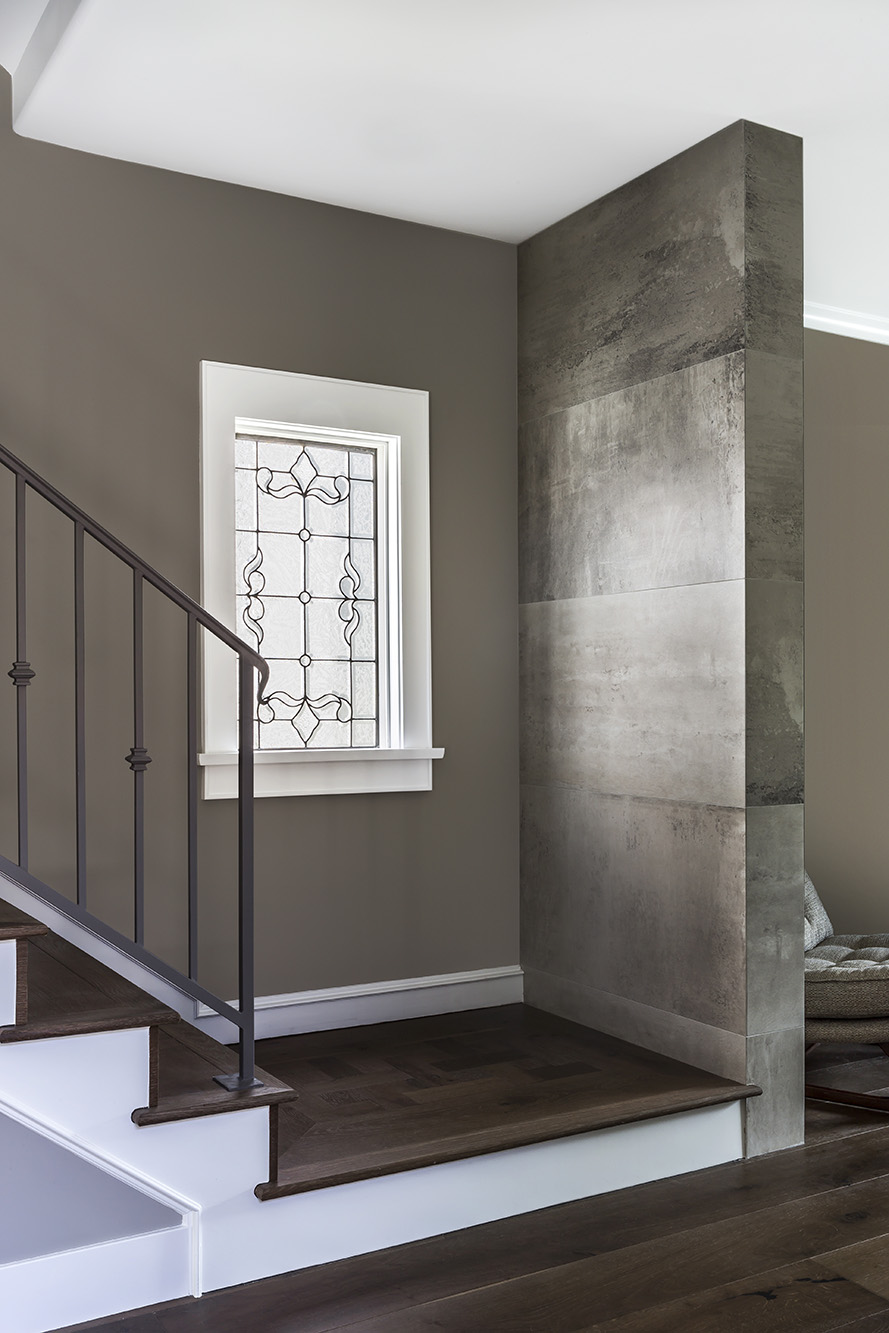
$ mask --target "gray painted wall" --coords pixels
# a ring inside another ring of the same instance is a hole
[[[512,964],[518,955],[518,781],[516,615],[515,246],[106,159],[16,137],[10,128],[8,77],[0,81],[0,439],[190,594],[199,594],[199,362],[208,359],[430,390],[434,741],[447,749],[429,793],[258,801],[257,987],[263,994]],[[34,872],[69,892],[73,859],[70,538],[63,525],[34,505],[30,531],[34,604],[30,656],[39,675],[30,690],[34,745],[49,757],[34,770]],[[130,651],[126,617],[126,578],[90,553],[88,709],[95,729],[87,756],[91,811],[101,830],[89,843],[92,905],[126,930],[130,918],[122,888],[130,883]],[[181,966],[184,936],[181,699],[176,681],[184,649],[181,626],[149,597],[146,610],[152,670],[146,741],[154,760],[146,779],[151,848],[147,943]],[[234,955],[226,946],[235,913],[233,804],[215,801],[203,809],[202,979],[233,994]],[[0,593],[9,599],[11,566],[9,521],[0,524]],[[11,754],[12,688],[0,689],[0,747]],[[9,616],[0,616],[0,661],[12,658]],[[1,839],[9,847],[12,830],[7,801]],[[0,487],[0,511],[8,521],[9,490]]]
[[[528,1001],[767,1090],[749,1109],[748,1150],[756,1153],[800,1141],[802,1130],[802,500],[801,143],[793,137],[741,121],[534,237],[519,248],[521,717],[523,790],[522,951]]]
[[[182,1224],[180,1214],[11,1118],[0,1113],[0,1251],[0,1265],[174,1227]]]
[[[868,933],[886,930],[889,922],[889,710],[887,703],[887,664],[889,660],[889,617],[885,612],[889,541],[885,502],[889,491],[889,346],[808,330],[805,335],[806,475],[806,855],[808,867],[838,931]]]

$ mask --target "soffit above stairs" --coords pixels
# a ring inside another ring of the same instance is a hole
[[[752,0],[740,25],[732,8],[681,0],[667,7],[650,0],[622,4],[559,0],[544,6],[532,0],[374,0],[131,0],[5,0],[0,13],[0,60],[14,75],[17,130],[23,135],[115,157],[510,241],[520,240],[740,117],[802,135],[806,141],[807,301],[889,320],[889,271],[883,262],[883,222],[889,203],[889,175],[880,169],[889,114],[889,87],[883,68],[889,33],[889,9],[879,0],[861,0],[840,9],[833,0]]]

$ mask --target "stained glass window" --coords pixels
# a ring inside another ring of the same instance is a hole
[[[258,750],[372,748],[379,744],[378,636],[377,459],[374,448],[239,434],[235,440],[237,626],[270,664],[270,679],[255,721],[255,745]]]

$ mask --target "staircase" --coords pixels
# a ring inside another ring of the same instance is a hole
[[[743,1156],[743,1101],[758,1092],[518,1005],[267,1041],[254,1065],[252,717],[267,676],[266,663],[227,629],[0,446],[0,462],[15,478],[15,506],[16,732],[13,793],[18,854],[0,856],[0,1131],[45,1165],[2,1203],[22,1216],[20,1241],[0,1256],[0,1326],[11,1333],[34,1333],[379,1249]],[[71,897],[34,876],[30,862],[28,707],[40,666],[27,657],[27,505],[34,492],[73,523],[75,887]],[[87,539],[103,547],[132,573],[133,741],[127,761],[133,794],[131,931],[114,928],[90,910],[87,843],[84,607]],[[186,967],[181,971],[146,946],[144,773],[151,760],[144,733],[143,586],[150,585],[183,614],[187,644],[183,752],[187,759]],[[210,636],[236,655],[239,708],[237,1002],[225,1001],[198,980],[198,636]],[[238,1048],[223,1046],[193,1024],[199,1003],[236,1025]],[[40,1217],[52,1214],[60,1222],[40,1239]]]

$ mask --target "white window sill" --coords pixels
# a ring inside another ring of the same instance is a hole
[[[256,797],[411,791],[427,791],[432,789],[432,761],[444,757],[444,748],[412,749],[258,751],[254,753],[254,785]],[[237,754],[229,752],[199,754],[198,760],[203,769],[203,799],[230,799],[238,796],[238,773]]]

